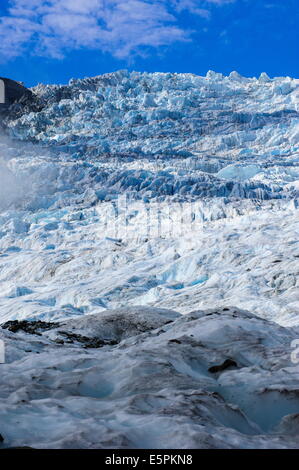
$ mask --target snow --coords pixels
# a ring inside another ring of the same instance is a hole
[[[230,180],[234,180],[241,181],[247,180],[253,177],[262,171],[262,170],[259,166],[253,165],[240,165],[236,164],[234,165],[229,165],[220,170],[217,174],[218,177]]]
[[[6,438],[2,446],[65,447],[157,447],[243,448],[298,447],[298,370],[291,361],[291,341],[299,337],[298,277],[299,259],[299,199],[298,80],[287,78],[246,78],[233,71],[229,77],[210,71],[205,78],[190,74],[153,74],[121,71],[97,77],[71,81],[68,85],[40,85],[34,89],[38,106],[21,108],[12,106],[4,121],[7,130],[0,140],[0,324],[11,321],[28,321],[37,326],[35,333],[0,329],[0,338],[5,341],[8,363],[1,366],[0,393],[0,433]],[[215,374],[208,371],[211,366],[219,366],[229,359],[238,364]],[[38,330],[38,321],[55,323],[48,328]]]

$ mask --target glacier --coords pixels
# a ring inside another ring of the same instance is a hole
[[[0,432],[4,439],[0,447],[29,446],[40,448],[166,448],[299,448],[298,389],[299,367],[291,361],[292,341],[299,337],[299,80],[288,77],[269,78],[265,73],[258,78],[246,78],[233,71],[228,77],[209,71],[205,77],[188,74],[128,72],[124,70],[91,78],[72,80],[66,85],[39,85],[33,88],[33,99],[25,98],[1,114],[0,161],[0,339],[5,343],[6,363],[0,365]]]

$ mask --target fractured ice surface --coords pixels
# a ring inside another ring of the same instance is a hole
[[[228,78],[210,71],[205,78],[189,74],[152,74],[122,71],[89,79],[73,80],[67,85],[35,86],[36,103],[24,108],[14,104],[4,119],[6,130],[0,139],[0,324],[11,321],[44,321],[47,328],[27,334],[18,322],[12,330],[0,329],[0,337],[6,341],[9,364],[1,366],[0,393],[0,432],[5,438],[4,445],[31,445],[35,447],[298,447],[298,370],[290,360],[290,344],[299,334],[299,149],[298,80],[287,78],[245,78],[234,72]],[[229,360],[236,365],[215,374],[208,368],[222,366]],[[57,421],[66,423],[61,428],[56,426]]]

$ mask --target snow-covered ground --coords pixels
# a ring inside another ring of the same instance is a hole
[[[64,447],[298,447],[299,369],[291,360],[291,342],[299,336],[299,80],[287,78],[270,79],[264,74],[257,79],[247,79],[233,72],[228,78],[210,71],[205,78],[187,74],[142,74],[123,71],[90,79],[72,80],[68,86],[36,86],[36,103],[24,106],[14,105],[4,119],[6,130],[0,140],[0,323],[14,331],[0,328],[0,338],[6,342],[6,364],[0,365],[0,430],[6,446]],[[230,359],[231,367],[215,373],[207,369]],[[28,333],[28,324],[6,321],[45,321]]]

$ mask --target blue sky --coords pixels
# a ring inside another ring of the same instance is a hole
[[[40,82],[47,83],[67,83],[70,78],[96,75],[124,68],[139,71],[188,72],[204,75],[210,69],[227,74],[234,70],[246,76],[257,76],[265,70],[271,77],[287,75],[299,78],[299,9],[298,0],[1,0],[0,11],[0,75],[24,81],[28,87]]]

